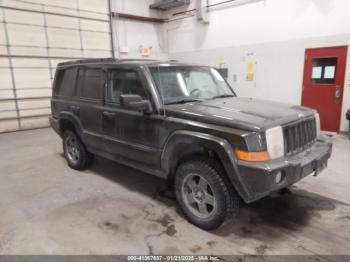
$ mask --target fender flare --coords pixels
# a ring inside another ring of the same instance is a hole
[[[61,112],[59,115],[59,127],[61,136],[63,135],[61,123],[62,120],[66,120],[71,122],[75,128],[75,130],[78,134],[81,139],[82,139],[83,135],[81,123],[78,117],[73,114],[69,112]]]
[[[172,170],[171,170],[173,161],[172,160],[173,155],[176,151],[177,146],[183,144],[194,145],[198,145],[206,148],[211,150],[217,154],[223,166],[230,181],[242,199],[247,199],[249,196],[249,191],[240,174],[237,165],[237,160],[234,154],[234,150],[228,141],[222,138],[212,135],[204,133],[192,131],[182,130],[178,130],[171,134],[167,140],[164,147],[161,157],[161,168],[166,172],[167,176],[171,175]]]

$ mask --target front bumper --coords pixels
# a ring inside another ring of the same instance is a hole
[[[312,146],[297,154],[291,156],[287,156],[283,158],[262,163],[255,163],[244,161],[238,161],[238,169],[249,196],[245,200],[246,203],[252,202],[282,188],[290,186],[310,174],[318,175],[327,165],[328,159],[330,158],[332,150],[332,144],[318,139]],[[279,172],[283,176],[279,183],[276,182],[276,177]]]

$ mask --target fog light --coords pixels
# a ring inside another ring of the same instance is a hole
[[[282,172],[280,171],[278,172],[277,172],[275,176],[275,180],[276,184],[282,183],[281,182],[283,177],[282,176]]]

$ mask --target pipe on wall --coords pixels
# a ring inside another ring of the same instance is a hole
[[[112,22],[113,18],[112,7],[111,0],[108,0],[109,17],[110,31],[111,48],[112,53],[112,57],[115,58],[115,48],[114,33],[113,20]]]
[[[112,12],[112,16],[115,17],[121,18],[138,21],[144,22],[157,23],[163,23],[167,21],[165,19],[150,17],[134,15],[130,14],[122,13]]]

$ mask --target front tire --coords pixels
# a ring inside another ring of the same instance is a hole
[[[203,229],[210,230],[217,228],[237,214],[239,209],[240,199],[235,191],[224,175],[224,171],[219,164],[209,159],[203,158],[205,159],[194,160],[183,163],[177,168],[175,179],[175,190],[177,199],[179,204],[188,220],[195,225]]]
[[[68,165],[72,168],[77,170],[81,170],[87,167],[92,161],[92,154],[89,153],[80,139],[74,131],[70,130],[66,130],[63,135],[63,147],[64,155],[67,161]]]

